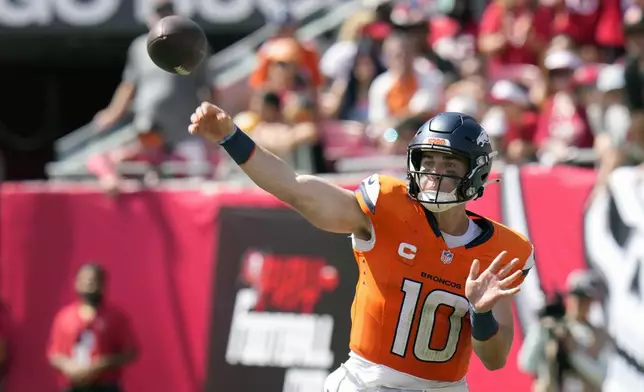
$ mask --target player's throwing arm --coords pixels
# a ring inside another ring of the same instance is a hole
[[[352,233],[368,236],[368,219],[363,213],[353,193],[314,176],[297,174],[293,169],[276,156],[254,143],[254,141],[234,124],[231,118],[225,111],[210,103],[202,103],[191,117],[190,133],[220,144],[247,175],[260,187],[290,205],[304,216],[310,223],[323,230],[338,233]]]

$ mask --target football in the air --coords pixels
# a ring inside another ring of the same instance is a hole
[[[202,28],[190,19],[181,16],[174,15],[165,17],[160,20],[150,29],[147,39],[147,51],[152,61],[159,67],[168,72],[183,75],[187,75],[191,73],[199,66],[206,56],[208,44],[206,36]]]

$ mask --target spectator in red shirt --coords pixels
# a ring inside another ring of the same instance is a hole
[[[562,34],[570,37],[577,46],[594,45],[598,18],[600,14],[601,3],[611,0],[585,0],[581,1],[551,0],[540,0],[540,11],[547,15],[550,22],[552,36]],[[619,26],[614,26],[615,31],[619,29]]]
[[[488,56],[489,73],[501,72],[497,68],[504,66],[510,66],[520,64],[536,64],[540,53],[549,37],[550,21],[541,14],[535,11],[528,0],[496,0],[488,4],[482,16],[479,28],[478,47],[482,54]]]
[[[59,372],[59,379],[61,390],[67,392],[122,392],[121,379],[123,367],[133,361],[136,356],[136,347],[133,334],[128,317],[118,309],[105,303],[104,298],[104,290],[107,272],[100,266],[95,264],[85,264],[80,269],[75,280],[75,287],[80,299],[66,306],[58,312],[53,322],[47,354],[52,367]]]
[[[622,5],[620,0],[604,0],[601,5],[600,11],[597,22],[597,26],[595,32],[595,41],[604,48],[604,62],[613,62],[625,54],[624,46],[625,42],[624,32],[622,24]]]
[[[583,65],[581,59],[570,51],[559,50],[549,53],[544,60],[544,67],[548,70],[547,79],[548,94],[540,113],[534,142],[538,150],[538,155],[541,163],[551,165],[573,160],[578,148],[592,148],[594,140],[587,117],[586,111],[575,92],[576,86],[573,77],[575,70]]]
[[[535,153],[535,149],[532,140],[535,134],[538,117],[534,111],[530,110],[531,106],[527,90],[516,84],[508,80],[501,80],[494,85],[490,93],[490,98],[492,102],[498,105],[502,108],[505,119],[505,130],[499,143],[499,149],[502,153],[507,163],[518,164],[534,161]]]

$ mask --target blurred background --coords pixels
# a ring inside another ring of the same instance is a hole
[[[52,357],[67,352],[75,358],[125,356],[91,376],[127,391],[246,391],[285,392],[322,391],[323,379],[347,357],[351,305],[357,274],[347,237],[319,232],[273,198],[258,190],[220,149],[188,134],[189,116],[201,101],[210,100],[233,114],[237,124],[257,142],[304,173],[316,173],[349,189],[374,172],[405,177],[407,142],[427,119],[443,110],[467,113],[482,123],[498,153],[494,169],[502,183],[489,187],[471,209],[526,234],[536,246],[536,266],[516,300],[516,339],[508,366],[500,372],[488,373],[474,357],[468,379],[472,391],[644,391],[644,194],[644,2],[640,0],[176,0],[172,2],[149,0],[0,0],[0,297],[0,371],[3,391],[94,391],[77,369],[63,371]],[[188,76],[171,75],[155,67],[146,53],[146,30],[159,19],[175,13],[192,18],[207,32],[211,51],[199,70]],[[86,287],[100,287],[111,310],[93,322],[69,316],[68,310],[87,302]]]

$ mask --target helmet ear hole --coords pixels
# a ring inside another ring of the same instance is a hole
[[[463,178],[463,179],[457,189],[458,189],[459,197],[462,199],[468,199],[467,193],[466,193],[469,188],[471,187],[472,183],[469,178]]]

